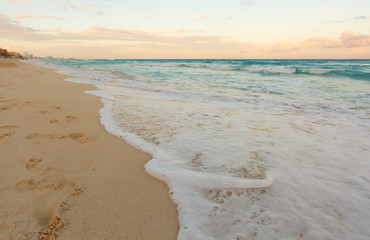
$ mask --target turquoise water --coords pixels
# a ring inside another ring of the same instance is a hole
[[[131,75],[140,79],[140,80],[161,85],[178,87],[186,89],[191,87],[212,89],[216,91],[222,89],[226,89],[249,92],[276,93],[272,90],[279,84],[283,84],[288,85],[287,80],[290,80],[289,85],[304,82],[309,84],[309,81],[314,81],[321,77],[328,80],[333,79],[337,81],[348,80],[370,81],[370,60],[63,60],[53,59],[46,62],[71,66],[77,66],[110,71]],[[290,95],[296,93],[284,88],[280,88],[281,92],[276,94],[286,94]],[[266,85],[261,81],[268,81]]]
[[[178,206],[180,226],[179,239],[370,239],[369,223],[370,219],[370,60],[61,60],[40,60],[38,64],[60,70],[77,77],[66,80],[93,84],[100,90],[88,92],[103,98],[104,108],[100,111],[102,123],[108,131],[124,139],[139,148],[152,154],[154,158],[145,166],[148,173],[166,182],[170,189],[170,196]]]

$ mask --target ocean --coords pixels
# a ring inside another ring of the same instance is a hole
[[[76,60],[41,59],[32,62],[76,76],[65,81],[94,84],[99,90],[86,92],[102,98],[104,105],[100,112],[102,123],[108,131],[140,149],[153,155],[153,159],[145,165],[146,171],[154,177],[166,182],[170,189],[169,193],[178,210],[180,227],[178,239],[206,240],[215,239],[229,240],[272,239],[326,239],[357,240],[370,239],[370,60]]]

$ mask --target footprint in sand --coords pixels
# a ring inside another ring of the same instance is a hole
[[[37,168],[39,163],[43,161],[41,160],[43,159],[33,158],[31,159],[30,159],[26,165],[26,168],[30,169],[34,169]]]
[[[35,219],[41,227],[46,227],[53,219],[53,217],[57,215],[61,202],[56,195],[47,192],[47,193],[42,194],[37,200],[34,205],[34,217]]]
[[[0,139],[4,139],[5,140],[12,136],[12,133],[8,133],[0,135]]]
[[[77,187],[75,188],[74,188],[72,193],[70,194],[73,196],[78,196],[82,194],[83,193],[85,192],[81,189]]]
[[[20,126],[12,125],[8,125],[4,126],[0,126],[0,130],[3,129],[8,129],[17,128]]]
[[[25,137],[25,138],[30,139],[34,139],[40,137],[46,137],[50,139],[62,139],[67,138],[67,137],[76,141],[80,143],[86,143],[91,140],[85,133],[72,133],[66,136],[67,135],[57,133],[45,134],[33,133],[26,136]]]
[[[69,204],[67,203],[69,202],[63,201],[62,201],[60,205],[60,208],[59,208],[61,212],[65,212],[69,210],[70,208]]]
[[[81,143],[86,143],[90,140],[85,133],[72,133],[67,136],[72,139]]]
[[[48,182],[39,188],[43,189],[41,190],[46,190],[46,189],[55,191],[63,189],[67,187],[74,187],[75,185],[75,183],[74,182],[70,182],[69,180],[62,176],[57,177],[51,178],[50,178]]]
[[[0,110],[9,110],[16,106],[17,106],[17,102],[12,100],[1,100],[0,103],[5,103],[4,105],[0,106]]]
[[[60,106],[56,106],[55,108],[56,110],[60,110],[62,108]]]
[[[42,229],[39,233],[39,239],[42,240],[47,240],[56,239],[60,234],[61,230],[65,229],[67,227],[67,223],[59,217],[57,216],[53,216],[53,217],[50,221],[45,228]]]
[[[32,139],[40,137],[46,137],[50,139],[63,139],[67,137],[63,134],[56,133],[46,134],[33,133],[31,134],[30,134],[26,136],[25,137],[25,138],[30,139]]]
[[[77,117],[72,115],[69,115],[67,116],[66,117],[68,121],[73,121],[77,119]]]
[[[14,125],[8,125],[4,126],[0,126],[0,131],[4,129],[9,129],[18,128],[18,126]],[[12,136],[12,133],[10,132],[4,134],[0,134],[0,139],[4,139],[5,140]]]
[[[60,235],[60,231],[66,228],[67,223],[59,217],[59,211],[62,205],[59,199],[52,195],[45,194],[35,205],[34,216],[35,219],[42,228],[39,234],[38,239],[44,240],[43,239],[47,240],[56,239]]]
[[[0,107],[0,110],[8,110],[12,108],[12,106],[7,106],[3,107]]]
[[[29,179],[27,180],[23,180],[19,182],[16,183],[16,189],[19,191],[33,190],[37,188],[41,182],[37,180],[33,179]]]
[[[38,112],[42,113],[40,114],[46,114],[48,112],[43,110]]]
[[[49,121],[50,123],[54,123],[58,122],[58,120],[54,119]]]

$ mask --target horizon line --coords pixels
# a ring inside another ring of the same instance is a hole
[[[370,58],[87,58],[65,57],[50,57],[52,58],[44,57],[35,57],[32,59],[48,59],[69,60],[370,60]]]

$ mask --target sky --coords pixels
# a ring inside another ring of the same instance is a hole
[[[17,51],[21,53],[26,52],[42,57],[48,56],[59,57],[118,59],[178,58],[195,59],[298,59],[338,59],[370,59],[370,0],[185,0],[32,0],[0,0],[0,48]]]

